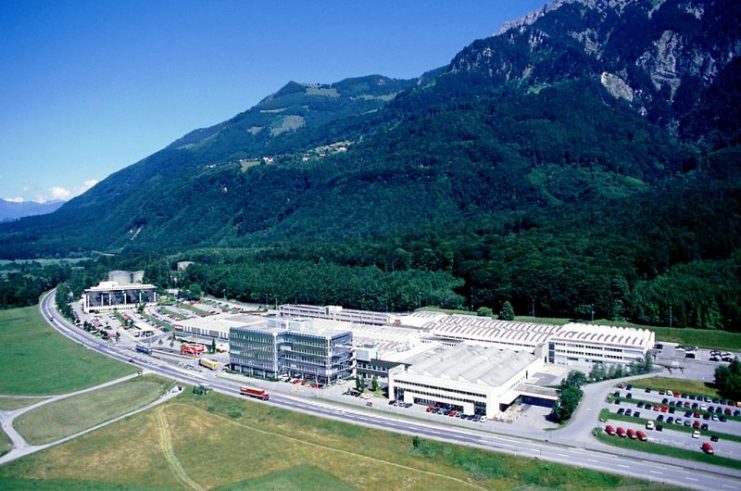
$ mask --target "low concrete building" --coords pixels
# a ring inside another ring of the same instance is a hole
[[[110,282],[102,282],[97,286],[85,290],[83,296],[83,310],[87,313],[105,311],[134,309],[141,305],[147,305],[156,304],[157,300],[156,286],[149,284],[133,284],[119,285],[118,283],[109,281]]]
[[[557,364],[589,367],[596,363],[625,366],[643,360],[645,356],[655,345],[655,333],[646,329],[641,329],[574,323],[564,325],[548,342],[548,362]]]
[[[316,318],[361,324],[382,325],[390,324],[391,319],[391,315],[387,313],[350,309],[345,309],[341,306],[319,306],[300,304],[284,304],[279,306],[279,314],[283,317]]]
[[[523,384],[543,366],[545,360],[524,351],[517,352],[488,346],[461,343],[454,346],[438,346],[410,358],[403,364],[388,371],[389,397],[411,403],[452,408],[467,414],[485,415],[490,418],[496,416],[502,408],[511,404],[520,394],[517,388]]]

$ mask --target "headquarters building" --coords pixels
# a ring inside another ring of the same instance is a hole
[[[352,377],[355,366],[352,331],[338,330],[313,326],[310,319],[295,319],[271,318],[264,326],[237,327],[229,330],[230,353],[229,364],[232,370],[250,375],[268,378],[293,377],[314,380],[321,384],[329,384]]]

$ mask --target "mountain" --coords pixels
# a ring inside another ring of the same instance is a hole
[[[131,253],[221,247],[276,247],[290,250],[279,259],[329,260],[348,266],[445,270],[466,282],[459,290],[469,305],[493,305],[510,298],[519,312],[534,304],[547,313],[569,315],[591,303],[613,317],[630,309],[634,318],[647,322],[683,308],[686,325],[734,325],[741,312],[732,297],[741,298],[737,274],[741,225],[739,123],[735,107],[739,107],[739,3],[728,0],[560,0],[504,26],[496,35],[470,43],[447,64],[411,80],[395,80],[377,75],[346,80],[333,84],[303,84],[292,82],[248,110],[223,123],[191,133],[141,161],[114,174],[52,214],[0,226],[0,256],[14,257],[96,249]]]
[[[53,201],[40,203],[31,201],[9,201],[0,199],[0,222],[15,220],[24,217],[47,214],[54,212],[64,204],[64,201]]]

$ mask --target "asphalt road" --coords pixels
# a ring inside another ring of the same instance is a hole
[[[536,458],[549,461],[697,489],[720,489],[735,490],[741,488],[741,470],[705,465],[694,462],[665,459],[661,462],[653,461],[651,454],[637,453],[633,456],[626,451],[604,445],[601,449],[582,448],[546,439],[541,441],[508,435],[503,436],[472,430],[448,427],[431,423],[421,423],[394,417],[388,414],[378,415],[346,407],[337,407],[310,399],[273,393],[268,404],[318,416],[390,431],[491,450],[518,456]],[[133,359],[136,365],[153,372],[189,384],[209,383],[217,392],[239,398],[239,384],[219,379],[210,379],[196,373],[189,373],[158,359],[126,351],[122,352],[101,340],[88,336],[61,317],[53,307],[53,290],[42,297],[40,307],[42,314],[56,330],[87,348],[124,362]],[[563,442],[568,431],[562,429],[557,439]],[[585,418],[589,427],[595,427],[593,423]],[[586,427],[578,429],[584,433]]]

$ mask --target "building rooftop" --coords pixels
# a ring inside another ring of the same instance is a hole
[[[462,343],[451,347],[442,345],[404,360],[412,365],[407,369],[407,373],[477,384],[485,384],[491,386],[498,386],[503,384],[518,372],[524,369],[537,359],[534,355],[524,352],[518,352],[467,343]]]
[[[636,348],[649,349],[653,347],[655,342],[655,333],[646,329],[575,323],[568,323],[551,339],[555,341],[562,340],[573,342],[578,341],[589,343],[596,343],[604,345],[631,346]]]
[[[205,317],[200,317],[178,321],[173,324],[177,327],[187,327],[204,329],[228,333],[230,329],[237,327],[251,327],[255,325],[267,325],[267,320],[262,317],[256,316],[225,314],[218,314]]]
[[[311,335],[329,338],[351,332],[349,329],[343,329],[341,325],[347,323],[326,322],[322,319],[306,318],[281,318],[244,315],[240,315],[233,318],[243,320],[242,324],[235,327],[257,330],[277,334],[289,331],[292,332],[300,332]]]
[[[403,315],[396,315],[392,316],[391,321],[392,324],[396,325],[420,328],[431,322],[440,320],[449,316],[448,314],[442,312],[428,311],[421,311]]]
[[[560,330],[561,326],[546,324],[526,323],[514,321],[495,320],[487,317],[454,314],[430,322],[423,327],[433,336],[484,342],[528,346],[535,346],[545,343],[552,335]]]
[[[156,285],[148,284],[135,283],[122,285],[114,281],[102,281],[96,286],[92,287],[85,290],[85,292],[94,292],[116,290],[128,290],[151,289],[156,289]]]

